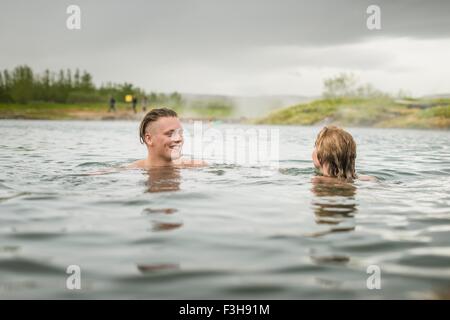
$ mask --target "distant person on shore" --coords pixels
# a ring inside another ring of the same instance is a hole
[[[182,147],[184,142],[183,133],[183,128],[176,112],[170,109],[163,108],[153,109],[147,113],[141,122],[139,130],[141,143],[146,145],[148,154],[146,159],[139,160],[129,165],[128,168],[136,168],[147,169],[159,167],[197,167],[207,165],[204,161],[189,159],[182,159]]]
[[[148,100],[146,96],[143,96],[142,101],[142,111],[145,112],[146,112],[147,108],[147,106]]]
[[[137,109],[136,109],[138,101],[139,100],[135,97],[133,97],[132,102],[132,106],[134,113],[137,113]]]
[[[315,168],[320,171],[321,177],[315,178],[324,182],[328,181],[333,182],[337,180],[350,182],[355,179],[376,181],[375,177],[365,176],[357,176],[355,168],[356,152],[356,144],[351,134],[340,128],[333,126],[327,126],[320,131],[317,137],[312,157]]]
[[[116,105],[116,99],[115,101],[114,97],[111,96],[109,102],[109,108],[108,112],[116,112],[115,103]]]

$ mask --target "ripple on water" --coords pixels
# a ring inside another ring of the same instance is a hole
[[[142,213],[147,215],[148,214],[153,215],[151,214],[156,214],[160,213],[165,214],[172,214],[178,211],[177,209],[173,208],[145,208]]]
[[[47,261],[36,260],[28,258],[20,257],[14,257],[12,258],[0,258],[0,271],[27,274],[48,274],[59,275],[66,269],[64,268],[57,267],[51,264]]]
[[[105,162],[84,162],[82,163],[77,165],[76,167],[94,167],[99,168],[97,167],[103,168],[112,166],[110,165],[112,164]]]
[[[13,239],[31,240],[36,241],[42,241],[49,240],[61,237],[67,235],[67,231],[63,229],[63,230],[56,232],[46,232],[40,231],[42,232],[34,231],[20,231],[16,230],[8,234],[8,238]]]
[[[134,161],[143,154],[139,142],[129,143],[135,138],[136,122],[0,122],[0,159],[4,170],[0,172],[0,277],[10,282],[18,297],[105,298],[215,297],[227,299],[231,297],[284,298],[301,297],[316,298],[409,298],[414,292],[420,298],[436,284],[447,287],[450,279],[450,258],[449,248],[450,214],[449,210],[450,136],[423,131],[387,130],[352,128],[358,144],[357,173],[378,177],[378,182],[359,181],[343,186],[313,184],[314,170],[311,160],[311,148],[319,128],[280,127],[280,161],[277,168],[215,164],[201,169],[179,171],[173,176],[155,175],[144,170],[116,170],[112,168]],[[75,296],[65,290],[66,264],[79,264],[92,285]],[[378,264],[382,270],[383,290],[366,290],[367,265]],[[4,286],[0,286],[1,296],[12,297]],[[72,142],[68,153],[67,140]]]
[[[406,255],[395,261],[401,265],[416,267],[417,268],[424,267],[433,269],[434,268],[448,268],[450,265],[450,256],[445,256],[437,254],[433,254],[425,253],[417,254],[411,253],[408,255]]]
[[[309,177],[310,175],[314,173],[314,169],[312,168],[283,168],[279,169],[279,172],[284,175],[297,176],[302,176],[304,175]]]
[[[54,193],[42,194],[38,195],[34,193],[31,194],[31,195],[23,197],[22,199],[26,201],[46,200],[56,200],[60,199],[60,195]]]
[[[172,208],[162,208],[158,209],[150,208],[145,208],[141,213],[145,216],[150,217],[150,222],[152,226],[151,230],[156,232],[163,231],[168,231],[181,228],[183,226],[183,222],[180,216],[175,213],[179,210]]]
[[[29,192],[19,192],[10,191],[3,193],[4,192],[0,192],[0,203],[17,198],[19,198],[25,196],[31,195],[31,193]]]
[[[147,264],[138,264],[136,267],[140,274],[136,275],[122,277],[120,276],[115,279],[116,282],[127,284],[133,283],[135,284],[146,285],[150,283],[166,283],[188,281],[199,279],[205,280],[219,276],[229,275],[230,272],[223,270],[214,270],[201,268],[197,268],[196,270],[183,269],[183,267],[178,264],[172,263],[163,263],[155,265],[177,266],[175,267],[155,269],[151,272],[141,272],[142,266],[150,266]]]

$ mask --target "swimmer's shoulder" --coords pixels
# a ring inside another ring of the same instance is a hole
[[[311,180],[311,182],[315,183],[338,183],[343,182],[337,178],[324,176],[319,175],[317,176],[313,176]]]
[[[367,175],[358,175],[358,180],[363,181],[367,181],[376,182],[379,180],[376,177]]]
[[[208,165],[205,161],[192,159],[191,159],[182,158],[177,160],[173,161],[173,164],[178,167],[203,167]],[[141,159],[143,160],[138,160],[129,164],[125,166],[125,169],[142,169],[151,168],[151,167],[148,163],[147,159]]]
[[[146,159],[142,159],[131,163],[125,166],[126,169],[141,169],[146,167]]]
[[[208,166],[208,163],[202,160],[192,159],[184,158],[182,158],[175,161],[174,162],[177,166],[186,167],[203,167]]]
[[[320,176],[316,176],[312,178],[312,182],[315,183],[322,183],[331,184],[329,183],[336,184],[345,184],[351,182],[361,181],[378,182],[378,180],[376,177],[367,175],[358,175],[356,180],[343,180],[338,178],[332,177]]]

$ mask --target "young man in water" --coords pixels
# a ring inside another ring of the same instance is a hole
[[[146,159],[139,160],[129,165],[128,168],[139,168],[146,169],[160,167],[189,167],[206,166],[205,162],[196,160],[182,159],[181,156],[182,147],[184,142],[183,135],[183,131],[181,123],[176,112],[170,109],[164,108],[153,109],[147,113],[141,122],[139,131],[141,143],[145,144],[148,151],[148,155]]]
[[[340,128],[333,126],[329,126],[323,128],[319,133],[316,140],[312,157],[315,168],[319,170],[323,178],[322,180],[328,180],[332,181],[338,179],[342,181],[353,181],[354,179],[367,180],[377,180],[373,177],[367,176],[357,176],[355,168],[356,152],[356,144],[351,134]]]

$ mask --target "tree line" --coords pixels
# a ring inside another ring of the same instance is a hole
[[[324,89],[322,94],[324,98],[328,99],[343,98],[343,97],[350,98],[365,98],[367,99],[381,97],[387,97],[388,95],[379,90],[375,88],[370,84],[360,84],[358,78],[354,74],[350,73],[341,73],[335,77],[324,79]]]
[[[28,65],[20,65],[11,70],[6,69],[0,72],[0,102],[13,103],[45,102],[60,103],[81,103],[104,102],[113,97],[118,101],[124,101],[125,95],[132,95],[138,97],[138,99],[145,99],[150,104],[162,104],[173,107],[180,107],[183,103],[181,95],[176,92],[170,94],[158,93],[152,92],[148,94],[143,90],[128,83],[119,84],[110,82],[97,87],[93,82],[92,75],[86,71],[74,70],[68,69],[55,72],[47,69],[42,73],[36,73]]]

